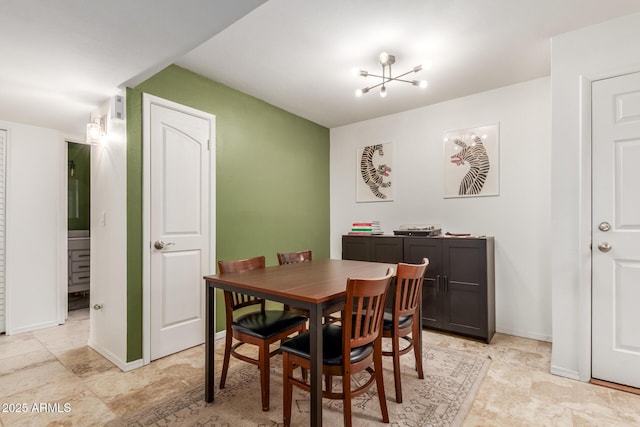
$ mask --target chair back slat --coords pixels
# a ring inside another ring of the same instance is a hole
[[[312,250],[305,250],[303,251],[292,252],[284,253],[277,253],[277,257],[278,259],[279,265],[290,264],[307,261],[312,261]]]
[[[423,284],[424,274],[429,262],[428,258],[423,258],[422,263],[417,265],[411,264],[399,263],[397,268],[395,293],[394,298],[394,312],[396,316],[405,316],[414,314],[419,306],[421,297],[421,292]]]
[[[345,306],[345,317],[343,321],[343,349],[345,360],[349,360],[350,349],[359,347],[373,342],[380,336],[382,328],[385,303],[387,294],[392,276],[391,268],[386,276],[378,279],[348,279]]]

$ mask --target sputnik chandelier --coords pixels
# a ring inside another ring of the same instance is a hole
[[[427,64],[421,64],[406,72],[395,77],[392,76],[391,66],[395,63],[395,56],[383,51],[379,57],[380,64],[382,65],[382,75],[373,74],[363,70],[354,69],[354,74],[364,77],[373,77],[382,79],[380,83],[360,89],[356,90],[355,95],[359,97],[380,86],[380,96],[384,98],[387,94],[386,84],[393,81],[409,83],[420,88],[426,88],[428,84],[426,80],[410,80],[401,78],[411,73],[417,73],[425,68],[429,68]]]

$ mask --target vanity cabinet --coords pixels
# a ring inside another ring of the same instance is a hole
[[[90,287],[90,239],[88,232],[74,231],[70,231],[68,241],[68,293],[82,292],[89,291]]]
[[[401,262],[420,263],[423,258],[429,258],[429,265],[426,269],[422,295],[422,327],[464,335],[490,342],[495,332],[495,292],[494,241],[493,237],[463,237],[371,236],[343,236],[342,245],[344,250],[341,258],[368,261],[394,263]],[[383,260],[374,256],[380,253],[387,253],[373,247],[381,246],[387,249],[399,245],[390,241],[400,242],[403,251],[394,253],[396,257]]]

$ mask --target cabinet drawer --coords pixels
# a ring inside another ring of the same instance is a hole
[[[71,273],[85,272],[89,272],[90,270],[90,264],[89,260],[85,260],[83,261],[76,261],[71,263]]]
[[[71,261],[75,261],[88,260],[90,259],[90,251],[91,250],[88,249],[84,250],[73,250],[70,255],[71,257]]]
[[[71,282],[72,284],[83,283],[88,283],[90,279],[90,275],[88,271],[86,272],[71,273]]]

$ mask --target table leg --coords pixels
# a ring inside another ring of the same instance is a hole
[[[206,305],[205,338],[205,401],[209,403],[214,402],[214,370],[215,348],[215,318],[214,314],[215,300],[215,288],[207,282],[206,287]]]
[[[311,364],[310,383],[311,387],[310,400],[310,425],[314,427],[322,427],[322,362],[323,358],[322,323],[322,308],[318,306],[313,306],[310,310],[310,338]]]

